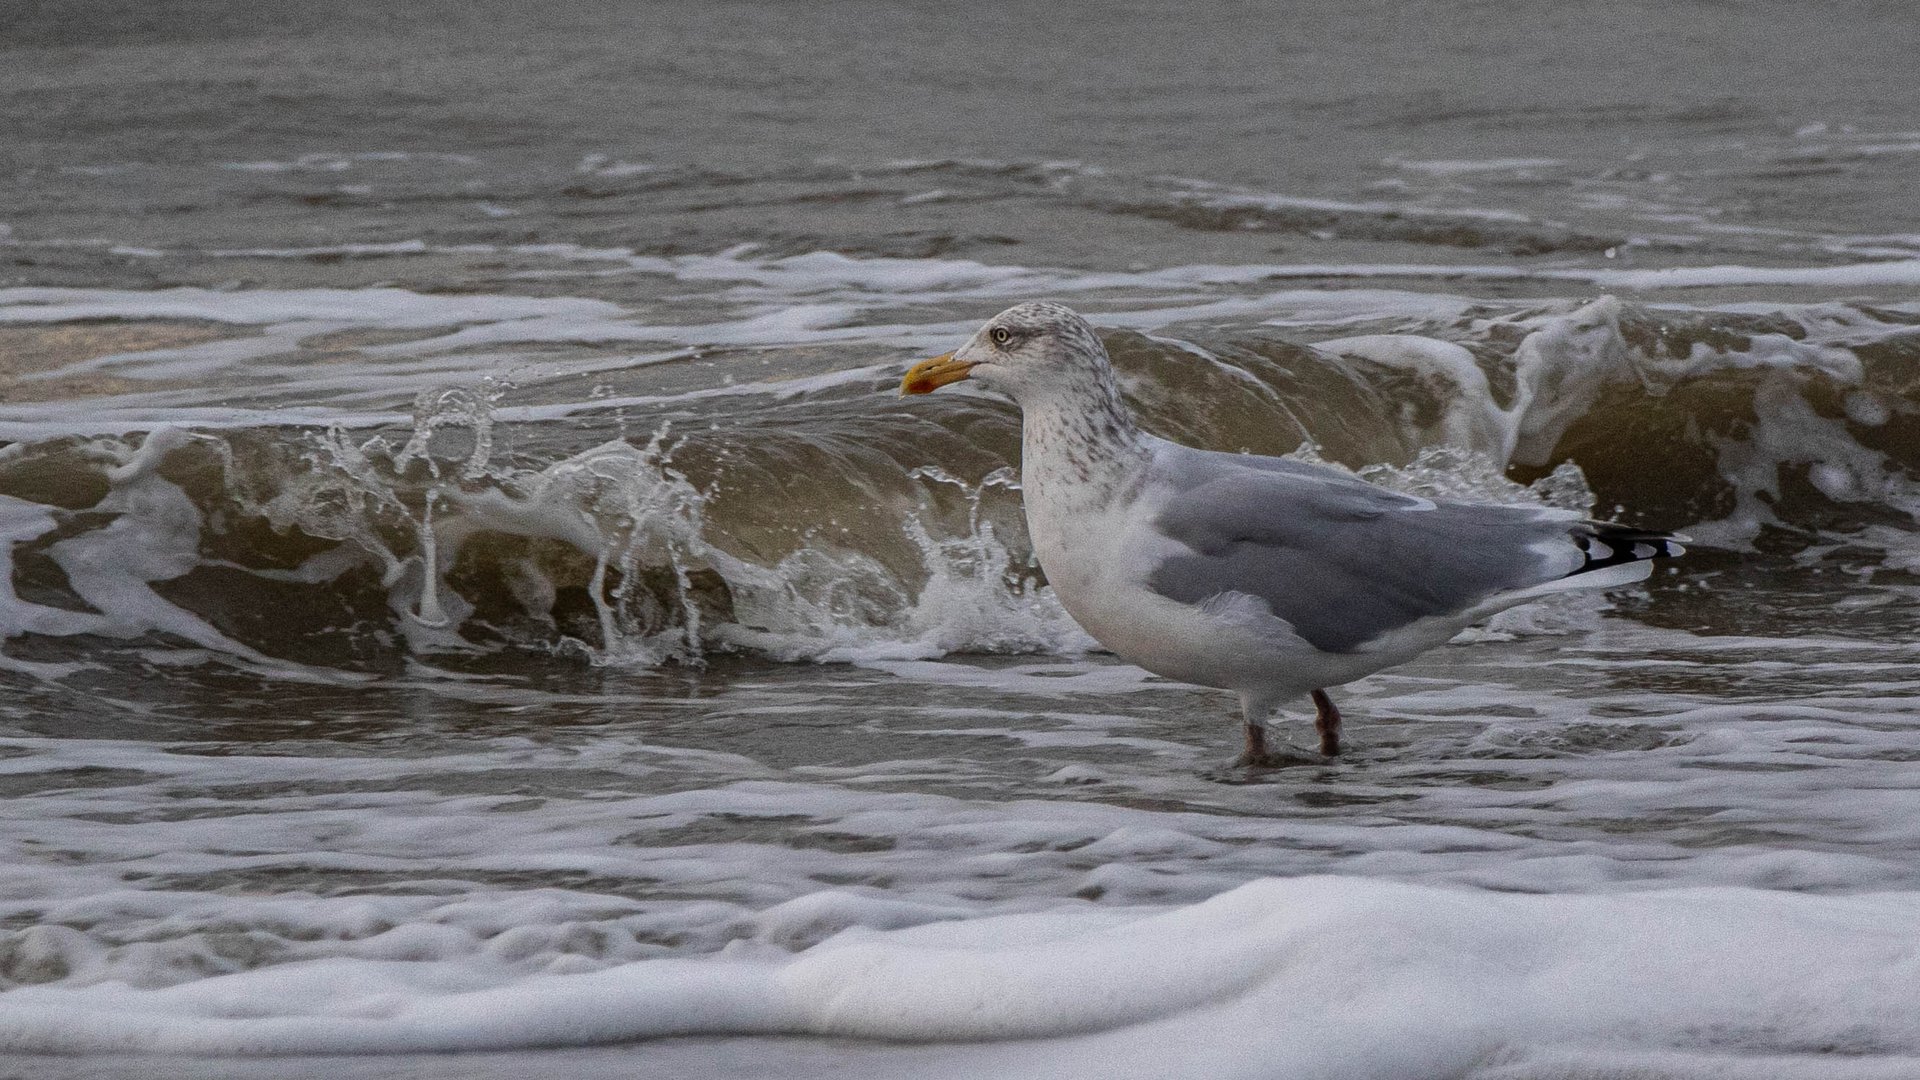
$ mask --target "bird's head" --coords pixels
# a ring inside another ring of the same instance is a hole
[[[960,380],[970,380],[1009,396],[1024,406],[1046,394],[1095,392],[1105,396],[1112,385],[1111,368],[1104,348],[1088,323],[1066,306],[1049,302],[1028,302],[1011,307],[990,319],[958,350],[917,364],[906,373],[901,385],[902,394],[924,394]]]

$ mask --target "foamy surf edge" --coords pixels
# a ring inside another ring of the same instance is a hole
[[[687,1035],[814,1035],[913,1043],[1027,1041],[991,1049],[996,1059],[1051,1076],[1111,1076],[1118,1061],[1134,1076],[1440,1077],[1532,1059],[1592,1065],[1617,1055],[1677,1054],[1692,1064],[1747,1055],[1838,1055],[1860,1064],[1920,1054],[1920,893],[1826,896],[1737,888],[1704,888],[1597,895],[1499,893],[1337,876],[1258,880],[1188,907],[1075,909],[940,922],[899,930],[851,929],[791,956],[748,944],[711,957],[644,960],[590,973],[519,977],[475,966],[455,975],[405,961],[328,959],[280,965],[149,991],[120,984],[23,986],[0,997],[0,1050],[18,1053],[147,1053],[212,1055],[389,1054],[590,1045]]]

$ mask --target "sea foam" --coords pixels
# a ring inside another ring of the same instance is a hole
[[[639,961],[587,973],[512,978],[478,963],[460,971],[380,959],[297,962],[148,991],[119,985],[19,987],[0,999],[0,1046],[16,1052],[152,1052],[210,1054],[393,1053],[577,1045],[692,1035],[807,1035],[904,1042],[1025,1041],[951,1056],[948,1066],[994,1064],[1030,1076],[1178,1076],[1438,1079],[1544,1055],[1593,1070],[1662,1050],[1730,1066],[1749,1054],[1870,1064],[1920,1056],[1920,1022],[1911,1006],[1920,983],[1920,895],[1826,897],[1713,887],[1595,896],[1506,894],[1337,877],[1262,880],[1187,907],[1072,910],[939,922],[894,931],[850,930],[795,954]]]

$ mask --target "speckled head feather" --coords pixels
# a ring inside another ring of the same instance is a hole
[[[1120,468],[1123,462],[1140,455],[1142,436],[1122,398],[1106,351],[1092,327],[1069,307],[1053,302],[1026,302],[1003,311],[985,323],[951,359],[952,363],[969,365],[966,378],[1009,396],[1022,408],[1025,456],[1052,455],[1078,482],[1091,482]]]
[[[1051,376],[1077,375],[1112,378],[1106,352],[1090,325],[1070,308],[1058,303],[1039,301],[1019,304],[1003,311],[984,324],[954,356],[1005,370],[999,379],[1009,387]]]
[[[953,356],[954,361],[972,364],[968,378],[1013,398],[1030,417],[1037,412],[1084,414],[1088,423],[1112,428],[1115,435],[1133,432],[1133,421],[1124,406],[1107,353],[1091,326],[1073,310],[1059,303],[1040,301],[1018,304],[991,318]]]

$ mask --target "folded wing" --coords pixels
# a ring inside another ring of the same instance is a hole
[[[1670,534],[1643,532],[1585,520],[1568,511],[1427,500],[1392,492],[1330,470],[1287,460],[1179,450],[1187,453],[1163,464],[1164,479],[1176,493],[1161,509],[1153,525],[1176,545],[1150,572],[1148,587],[1175,601],[1202,606],[1237,593],[1258,598],[1314,647],[1329,652],[1350,652],[1423,618],[1464,616],[1508,596],[1589,572],[1681,552]],[[1591,585],[1616,584],[1646,576],[1641,568],[1595,575]]]

